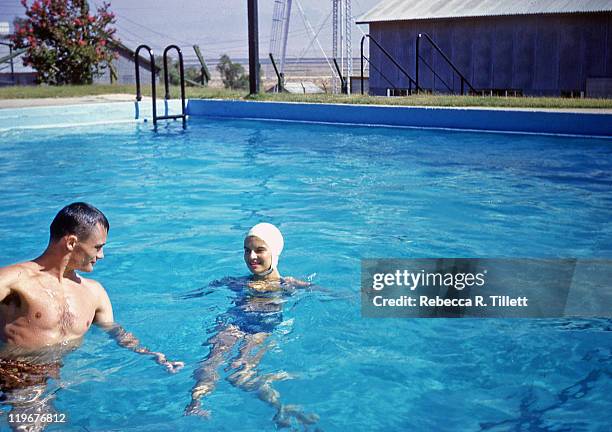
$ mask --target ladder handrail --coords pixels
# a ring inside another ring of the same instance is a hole
[[[183,129],[186,125],[185,102],[185,89],[184,66],[182,53],[180,48],[176,45],[173,44],[166,47],[163,52],[164,79],[165,89],[165,99],[166,101],[170,99],[169,85],[168,64],[168,57],[167,55],[169,50],[174,49],[177,51],[179,58],[179,75],[181,94],[181,114],[183,122]],[[154,123],[156,120],[154,118]]]
[[[390,84],[393,89],[398,90],[398,88],[392,83],[390,79],[385,76],[380,69],[379,69],[370,61],[368,57],[364,56],[364,59],[369,63],[370,67],[377,71],[381,76],[383,78]]]
[[[156,93],[155,62],[153,52],[149,46],[145,44],[140,44],[137,48],[134,55],[135,59],[136,90],[136,101],[140,102],[142,99],[140,80],[139,66],[140,60],[139,51],[144,48],[149,53],[150,59],[151,72],[152,94],[152,99],[153,103],[152,105],[154,126],[156,126],[157,117],[156,114]]]
[[[366,38],[369,38],[393,63],[409,80],[410,94],[412,93],[412,83],[414,83],[418,93],[419,88],[418,84],[402,66],[376,41],[370,34],[365,34],[361,39],[361,94],[364,94],[364,66],[363,62],[364,56],[363,52],[364,48],[364,42]],[[367,61],[372,64],[369,60]]]
[[[147,44],[142,44],[137,47],[134,54],[136,85],[136,118],[138,118],[138,104],[142,99],[140,76],[140,58],[139,53],[141,49],[145,49],[149,53],[151,70],[152,102],[152,117],[155,131],[157,127],[157,121],[161,119],[173,119],[182,118],[183,129],[186,127],[185,96],[185,88],[184,67],[182,53],[180,49],[177,45],[168,45],[163,52],[164,73],[165,95],[165,102],[170,98],[169,89],[167,58],[167,54],[170,49],[176,49],[179,56],[179,64],[181,95],[181,106],[182,110],[180,115],[172,115],[158,116],[156,106],[156,69],[155,60],[152,49]],[[166,115],[167,113],[167,103],[166,105]]]
[[[419,59],[421,59],[420,52],[420,39],[424,36],[431,44],[441,55],[443,58],[459,76],[461,79],[461,94],[464,95],[464,81],[473,92],[477,93],[477,91],[457,68],[451,60],[446,56],[442,50],[432,39],[428,34],[424,33],[418,33],[416,40],[416,74],[417,83],[419,80]],[[435,72],[432,67],[425,63],[435,75]],[[444,83],[447,87],[448,89],[448,84]]]
[[[441,76],[437,73],[435,71],[433,68],[425,59],[421,58],[421,60],[432,72],[434,76],[440,80],[449,91],[453,92],[453,88],[451,88]],[[454,84],[454,80],[453,78],[453,82]]]

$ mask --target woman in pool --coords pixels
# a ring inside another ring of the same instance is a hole
[[[238,293],[233,306],[228,311],[217,318],[217,333],[208,340],[211,350],[194,374],[196,381],[191,394],[192,400],[185,410],[186,414],[193,415],[209,416],[210,412],[201,408],[201,399],[212,392],[219,378],[217,370],[234,347],[238,347],[238,354],[231,359],[226,371],[233,371],[228,377],[230,384],[248,391],[256,391],[259,397],[277,410],[274,419],[279,427],[290,426],[292,417],[304,424],[314,423],[317,419],[316,415],[306,415],[295,406],[281,404],[279,393],[270,386],[272,382],[289,378],[288,373],[282,372],[259,376],[256,369],[269,346],[264,344],[276,326],[282,322],[282,311],[283,297],[297,288],[306,287],[311,284],[289,277],[281,277],[278,268],[278,260],[284,246],[283,236],[274,225],[267,223],[260,223],[251,228],[244,239],[244,260],[252,275],[247,279],[225,278],[212,286],[224,285]]]

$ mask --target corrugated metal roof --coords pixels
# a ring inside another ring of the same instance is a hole
[[[571,13],[612,11],[612,0],[384,0],[358,19],[357,23],[427,19],[514,15]]]

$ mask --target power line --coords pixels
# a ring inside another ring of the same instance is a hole
[[[121,36],[127,36],[123,39],[132,40],[129,36],[136,38],[135,43],[146,40],[147,39],[142,32],[134,29],[135,26],[149,33],[166,39],[170,39],[177,42],[182,45],[189,46],[193,45],[195,41],[186,41],[164,32],[159,31],[146,25],[142,24],[127,17],[123,14],[120,15],[116,14],[117,20],[115,24]],[[204,42],[205,49],[212,55],[220,55],[223,53],[235,53],[244,54],[246,47],[246,37],[238,39],[230,39],[214,42],[210,41]],[[293,38],[311,33],[315,36],[314,41],[318,42],[318,37],[329,17],[328,15],[317,32],[305,25],[306,29],[288,32]],[[313,41],[311,40],[309,47],[301,52],[299,57],[303,57],[312,45]],[[136,7],[129,8],[116,8],[114,11],[121,10],[140,10]],[[93,0],[93,3],[97,8],[101,6],[97,0]],[[261,39],[269,39],[270,35],[264,35]],[[129,28],[126,24],[129,24],[132,28]]]
[[[192,43],[185,41],[181,40],[171,35],[159,32],[143,25],[136,22],[123,16],[121,19],[125,20],[152,33],[156,34],[160,36],[172,39],[182,44],[190,45]]]
[[[171,35],[159,32],[156,30],[150,28],[132,20],[124,16],[118,17],[120,16],[116,15],[117,19],[121,19],[129,22],[150,32],[158,35],[164,37],[172,39],[177,41],[181,43],[182,44],[190,45],[190,42],[185,42],[187,41],[180,40]],[[94,0],[94,4],[98,9],[100,6],[97,1]]]

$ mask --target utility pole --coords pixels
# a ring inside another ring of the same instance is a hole
[[[353,64],[352,41],[351,30],[353,17],[352,16],[351,0],[344,0],[344,18],[345,29],[343,33],[344,35],[344,45],[346,60],[346,65],[345,63],[346,71],[346,88],[347,94],[351,94],[351,77],[353,69]]]
[[[338,59],[341,73],[346,80],[347,86],[346,90],[350,95],[350,78],[352,74],[353,65],[352,56],[351,31],[353,17],[352,16],[351,0],[332,0],[332,57]],[[341,80],[334,76],[332,80],[333,93],[338,93],[342,91],[339,85]]]
[[[338,34],[339,12],[339,6],[340,0],[332,0],[332,56],[334,59],[338,59]],[[339,87],[340,77],[336,77],[335,74],[332,78],[332,92],[335,94],[339,93]],[[342,69],[338,68],[340,74],[342,74]]]
[[[292,4],[292,0],[275,0],[272,24],[272,28],[270,42],[270,47],[269,51],[274,57],[278,63],[279,67],[280,73],[284,73],[284,69],[286,60],[286,52],[288,40],[288,36],[290,21]]]
[[[248,0],[248,27],[249,49],[249,92],[251,95],[259,93],[259,70],[258,21],[258,4],[257,0]]]

